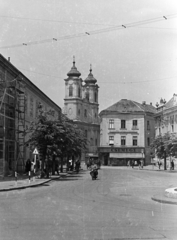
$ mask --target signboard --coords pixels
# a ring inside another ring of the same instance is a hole
[[[38,155],[39,153],[36,147],[33,152],[34,155]]]
[[[102,152],[107,152],[111,153],[109,152],[122,153],[141,153],[142,155],[142,150],[144,154],[144,149],[142,148],[120,148],[112,147],[108,148],[104,147],[106,148],[99,148],[99,151]]]

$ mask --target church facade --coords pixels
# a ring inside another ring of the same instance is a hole
[[[87,139],[88,145],[87,150],[82,153],[81,160],[85,161],[89,158],[98,158],[98,150],[100,135],[100,130],[99,117],[98,113],[99,111],[98,96],[98,92],[99,86],[96,84],[97,80],[93,77],[91,66],[90,68],[90,72],[85,80],[80,77],[81,73],[77,69],[75,65],[75,58],[73,61],[73,65],[71,69],[67,74],[68,77],[65,79],[65,89],[64,108],[63,112],[69,119],[73,120],[76,125],[83,130]]]

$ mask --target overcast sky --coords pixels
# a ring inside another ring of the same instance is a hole
[[[76,60],[76,67],[80,72],[83,80],[88,76],[89,72],[90,64],[92,64],[93,74],[96,79],[99,86],[99,97],[100,111],[108,107],[122,99],[128,99],[140,102],[145,101],[154,105],[162,97],[168,101],[177,91],[177,0],[171,0],[60,0],[0,0],[0,53],[6,58],[10,57],[13,64],[37,86],[57,104],[63,109],[64,103],[64,80],[72,66],[73,54]],[[63,38],[68,35],[70,38]],[[48,40],[44,43],[43,44],[43,40]],[[53,40],[54,37],[57,41]]]

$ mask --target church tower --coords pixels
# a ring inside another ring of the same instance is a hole
[[[73,57],[73,65],[71,69],[68,73],[67,75],[68,77],[69,78],[65,79],[65,97],[64,101],[65,107],[65,111],[64,111],[68,118],[72,119],[73,120],[75,119],[80,120],[81,116],[81,111],[79,107],[81,104],[82,106],[82,84],[83,80],[80,78],[81,74],[77,69],[75,65],[75,57]]]
[[[87,77],[84,81],[80,78],[81,74],[77,69],[75,65],[75,58],[73,58],[73,65],[71,69],[67,74],[68,78],[65,81],[65,86],[64,113],[68,118],[73,120],[78,126],[80,128],[84,131],[86,136],[88,140],[88,148],[87,152],[82,152],[82,160],[86,161],[89,157],[98,157],[98,148],[100,140],[100,128],[98,112],[99,112],[98,95],[98,91],[99,87],[96,83],[97,81],[94,77],[92,73],[92,68],[90,65],[90,72]]]

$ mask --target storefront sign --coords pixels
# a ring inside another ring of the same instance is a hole
[[[112,153],[110,152],[119,153],[142,153],[142,150],[144,153],[144,149],[142,148],[115,148],[111,147],[113,148],[99,148],[99,151],[102,152],[107,152]]]

